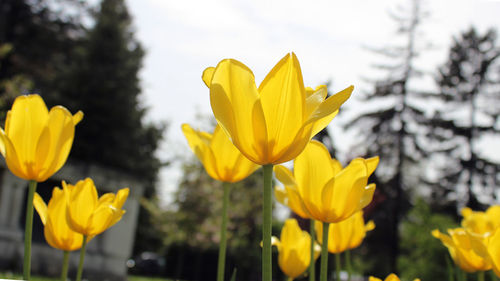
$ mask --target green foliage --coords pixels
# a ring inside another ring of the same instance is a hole
[[[433,212],[427,203],[423,199],[418,199],[413,207],[409,212],[406,219],[402,222],[400,230],[401,232],[401,255],[398,259],[398,269],[403,280],[412,280],[417,277],[423,280],[448,280],[448,275],[446,261],[449,254],[446,247],[437,239],[431,235],[431,230],[438,229],[443,232],[450,228],[458,226],[455,219],[450,216]]]

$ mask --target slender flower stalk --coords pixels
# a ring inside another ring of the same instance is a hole
[[[345,253],[346,267],[348,274],[348,281],[351,281],[352,275],[352,267],[351,258],[351,254],[350,250],[346,250]]]
[[[67,279],[68,268],[69,260],[69,251],[63,251],[63,262],[61,274],[61,281],[66,281]]]
[[[315,258],[314,260],[315,254],[315,247],[314,243],[316,239],[315,230],[315,222],[312,218],[310,221],[309,219],[310,227],[311,246],[310,248],[311,262],[309,266],[309,281],[315,281]]]
[[[230,184],[224,181],[223,186],[223,202],[222,217],[222,221],[220,231],[220,239],[218,259],[217,281],[224,281],[226,250],[227,241],[226,234],[227,230],[228,214],[229,196],[229,192]]]
[[[83,235],[82,248],[81,246],[80,253],[80,257],[77,274],[76,281],[81,281],[83,270],[84,260],[86,248],[87,242],[87,236],[85,235]]]
[[[454,275],[454,267],[451,261],[451,259],[449,255],[446,255],[446,261],[448,276],[448,281],[453,281],[455,280]]]
[[[263,280],[272,280],[272,254],[271,250],[272,244],[271,245],[272,227],[272,181],[273,165],[269,164],[263,166],[264,187],[263,198],[263,234],[262,268],[262,272]]]
[[[323,239],[323,241],[321,247],[321,260],[320,277],[320,281],[327,281],[328,265],[328,240],[330,239]],[[323,222],[323,230],[322,237],[328,237],[329,226],[329,222]]]
[[[480,281],[484,281],[485,279],[485,272],[483,271],[478,271],[477,276],[478,276],[477,280]]]
[[[33,201],[34,195],[36,191],[37,183],[35,180],[29,180],[29,187],[28,194],[26,211],[25,232],[24,250],[23,273],[23,280],[30,280],[31,256],[32,226],[33,228]]]
[[[336,280],[340,280],[341,266],[341,258],[340,253],[336,253],[335,256],[335,264]]]

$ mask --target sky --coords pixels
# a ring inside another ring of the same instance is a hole
[[[162,170],[160,180],[160,194],[168,204],[171,193],[177,186],[176,180],[179,176],[178,161],[190,153],[180,128],[182,123],[189,123],[195,127],[203,126],[198,116],[211,116],[211,111],[208,90],[201,80],[202,71],[207,67],[214,66],[221,60],[227,58],[237,59],[253,70],[258,85],[278,61],[289,52],[294,52],[300,60],[305,85],[314,87],[331,80],[330,92],[337,92],[351,85],[355,86],[353,98],[347,102],[356,105],[356,93],[370,88],[363,78],[375,78],[372,64],[382,62],[373,52],[368,51],[366,47],[382,47],[397,44],[396,25],[388,13],[399,14],[399,7],[410,7],[410,0],[353,0],[345,1],[323,0],[300,1],[296,0],[243,0],[239,1],[219,0],[214,1],[172,0],[127,0],[137,38],[143,45],[147,52],[140,75],[143,89],[141,104],[149,108],[147,120],[168,122],[169,127],[159,154],[161,158],[172,160],[174,164]],[[418,67],[427,72],[430,80],[434,69],[445,61],[452,38],[473,25],[483,32],[490,27],[500,27],[500,0],[424,0],[421,7],[430,14],[421,27],[421,36],[417,44],[431,46],[424,56],[417,58]],[[347,147],[349,140],[348,134],[344,137],[334,120],[328,128],[338,134],[340,149]],[[427,89],[433,84],[427,81],[418,86]]]

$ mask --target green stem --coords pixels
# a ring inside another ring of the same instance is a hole
[[[293,278],[291,277],[287,277],[287,281],[293,281]]]
[[[461,270],[460,269],[461,275],[461,277],[462,281],[466,281],[467,279],[467,275],[465,271]]]
[[[217,281],[224,281],[225,266],[226,252],[226,246],[227,242],[226,240],[226,236],[228,217],[229,193],[230,184],[224,181],[223,186],[223,200],[222,217],[222,221],[220,231],[220,240],[219,249],[218,262],[217,277]]]
[[[478,281],[484,281],[485,279],[485,272],[483,271],[478,271],[477,275],[478,277]]]
[[[309,281],[315,281],[315,258],[314,260],[315,253],[314,249],[315,239],[315,221],[314,219],[310,219],[309,224],[310,222],[310,235],[311,239],[310,254],[309,276]]]
[[[26,210],[25,232],[24,249],[23,273],[23,280],[30,280],[31,255],[32,228],[33,226],[33,200],[37,185],[37,181],[31,180],[29,182],[29,187]]]
[[[322,241],[321,259],[320,276],[320,281],[327,281],[328,265],[328,239],[329,223],[325,222],[323,222]]]
[[[272,281],[272,254],[271,250],[272,214],[272,183],[273,165],[269,164],[263,166],[264,181],[263,204],[263,224],[262,228],[263,234],[262,261],[262,281]]]
[[[69,251],[63,251],[63,262],[61,276],[61,281],[66,281],[67,279],[68,268],[69,258]]]
[[[498,279],[496,275],[493,270],[491,270],[489,271],[490,275],[490,280],[495,281],[499,280]]]
[[[351,281],[352,272],[352,268],[351,257],[350,250],[346,250],[345,253],[346,264],[346,268],[348,273],[348,281]]]
[[[87,237],[85,234],[83,237],[82,246],[80,250],[80,257],[77,274],[76,281],[81,281],[83,269],[84,260],[86,248],[87,242]]]
[[[446,260],[448,275],[448,281],[454,281],[454,274],[453,269],[454,269],[449,255],[446,255]]]
[[[338,281],[340,280],[341,264],[340,253],[336,253],[335,256],[335,267],[336,277],[336,281]]]

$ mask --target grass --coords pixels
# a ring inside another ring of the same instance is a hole
[[[133,276],[128,276],[128,281],[173,281],[172,279],[156,278],[151,277]],[[22,275],[18,274],[10,273],[0,273],[0,279],[22,280]],[[58,281],[61,279],[57,278],[52,278],[37,276],[32,276],[30,281]]]

